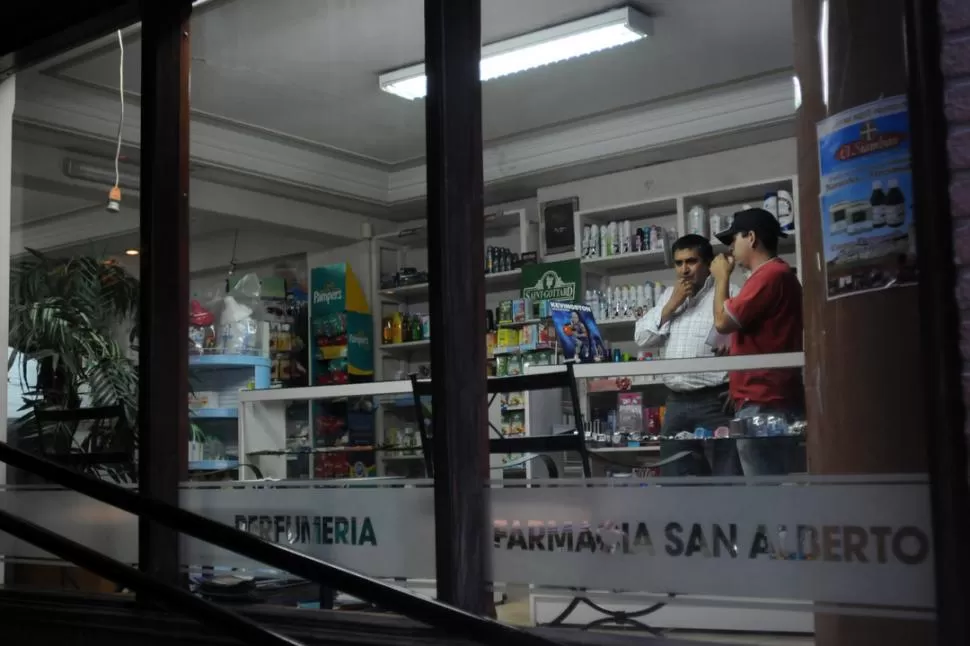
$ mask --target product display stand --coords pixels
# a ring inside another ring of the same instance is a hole
[[[212,353],[189,356],[190,379],[195,398],[195,404],[190,410],[190,423],[200,430],[206,439],[198,438],[202,446],[190,444],[189,472],[197,473],[213,472],[236,468],[240,465],[239,422],[239,396],[241,391],[270,388],[271,360],[266,356],[255,356]]]
[[[310,364],[310,381],[317,385],[337,385],[372,382],[373,375],[372,319],[364,290],[349,264],[341,263],[311,269],[310,275],[310,328],[313,339],[313,352]],[[348,398],[312,401],[310,447],[314,449],[312,472],[314,478],[364,477],[376,475],[374,448],[376,444],[373,403],[369,398]],[[308,477],[298,463],[297,469],[289,471],[288,477]]]

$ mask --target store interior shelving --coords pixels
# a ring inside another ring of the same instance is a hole
[[[664,285],[672,280],[670,245],[675,238],[687,232],[689,209],[702,205],[709,215],[733,213],[747,205],[760,205],[766,191],[782,189],[791,192],[797,205],[797,180],[790,176],[715,188],[700,187],[692,193],[578,210],[575,214],[575,253],[554,259],[579,258],[583,279],[582,291],[649,282]],[[429,375],[431,336],[394,343],[383,343],[383,319],[396,311],[426,315],[429,311],[429,285],[424,280],[396,286],[387,278],[403,268],[411,268],[419,275],[427,270],[427,236],[424,227],[413,227],[371,238],[370,250],[371,301],[374,314],[375,382],[403,383],[411,373]],[[618,371],[630,375],[630,382],[622,387],[642,393],[644,406],[662,406],[665,395],[661,376],[643,366],[641,361],[618,366],[609,364],[584,366],[580,387],[583,418],[591,424],[608,424],[620,388],[610,381]],[[523,402],[510,406],[495,398],[488,411],[491,427],[508,430],[510,415],[524,415],[524,433],[546,433],[569,426],[572,421],[571,405],[562,393],[553,393],[540,405],[537,396],[526,394]],[[587,224],[607,225],[628,219],[632,228],[660,227],[663,243],[654,248],[606,256],[584,257],[582,230]],[[519,208],[486,216],[486,245],[505,248],[516,254],[538,251],[541,225],[537,210]],[[417,428],[416,411],[409,395],[375,397],[375,445],[390,445],[387,440],[413,436]],[[421,476],[424,467],[418,447],[377,451],[377,475]],[[632,338],[638,312],[630,311],[620,316],[598,318],[599,327],[611,346],[634,358],[637,350]],[[486,307],[494,310],[501,301],[520,297],[521,269],[514,267],[485,275]],[[656,452],[656,446],[599,447],[595,450],[617,456],[628,454],[632,465]],[[799,239],[796,233],[783,242],[782,256],[799,269]],[[496,347],[494,356],[524,351],[518,347]],[[231,411],[212,411],[203,414],[214,418]],[[515,328],[535,321],[501,324]],[[495,467],[510,458],[497,456]],[[654,351],[652,359],[662,358],[662,352]],[[744,281],[742,273],[737,271],[736,282]],[[522,475],[528,475],[531,466],[526,465]]]
[[[419,273],[428,271],[426,227],[407,228],[373,238],[371,246],[371,273],[374,285],[372,300],[374,304],[376,349],[375,354],[375,380],[403,379],[412,373],[427,374],[430,364],[430,340],[426,338],[390,343],[383,342],[383,320],[397,311],[426,316],[430,312],[428,283],[422,280],[399,286],[389,286],[393,275],[403,268],[412,268]],[[484,218],[486,245],[508,250],[510,257],[508,268],[494,267],[485,273],[486,306],[494,309],[500,301],[518,296],[521,288],[521,268],[512,265],[511,258],[538,250],[538,218],[533,209],[527,208],[487,209]],[[381,442],[393,434],[417,428],[414,406],[381,405],[377,420],[377,434]],[[379,456],[379,473],[413,474],[421,466],[419,458],[383,451]],[[501,413],[497,398],[490,409],[490,421],[497,427],[501,427]]]
[[[202,455],[190,460],[189,471],[193,473],[203,473],[237,468],[240,462],[239,391],[271,387],[271,361],[267,356],[213,353],[189,356],[189,366],[192,389],[197,395],[197,403],[205,401],[205,405],[195,405],[190,408],[190,422],[202,434]]]

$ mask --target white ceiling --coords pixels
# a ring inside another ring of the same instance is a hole
[[[288,153],[278,157],[281,170],[296,169],[299,150],[356,163],[355,168],[424,176],[419,166],[424,155],[424,101],[410,102],[378,90],[378,73],[420,61],[423,57],[423,0],[215,0],[193,16],[191,97],[194,121],[279,142]],[[566,130],[598,133],[607,116],[646,115],[659,106],[678,105],[715,87],[750,96],[744,81],[792,67],[791,4],[784,0],[639,0],[629,3],[654,17],[654,36],[636,44],[489,82],[483,85],[483,128],[490,155],[515,166],[500,150],[507,144],[531,149],[541,136],[559,141]],[[114,153],[114,114],[110,115],[109,133],[74,135],[52,122],[45,128],[35,114],[22,112],[18,90],[19,127],[15,133],[14,246],[30,245],[34,233],[65,253],[116,254],[137,243],[137,228],[103,226],[104,233],[74,234],[71,227],[108,217],[103,210],[106,186],[65,178],[59,166],[65,156],[107,167]],[[299,204],[343,210],[389,220],[423,218],[423,198],[377,202],[304,181],[285,181],[285,176],[243,172],[234,164],[193,163],[192,180],[277,197],[260,221],[236,199],[218,212],[193,207],[193,268],[224,265],[231,256],[234,231],[243,230],[243,247],[255,257],[278,255],[302,245],[308,250],[346,244],[347,238],[300,234],[273,221]],[[534,196],[537,187],[791,135],[789,121],[646,149],[627,154],[584,158],[580,164],[558,166],[489,185],[489,203]],[[610,0],[482,0],[484,41],[491,42],[619,6]],[[114,113],[118,81],[118,44],[110,38],[57,58],[39,71],[70,82],[70,111],[90,118],[94,113],[74,102],[74,93],[102,96]],[[141,54],[137,29],[126,38],[125,88],[131,99],[139,94]],[[136,168],[139,150],[125,136],[124,160]],[[137,194],[127,193],[123,213],[137,213]],[[17,159],[18,147],[34,147],[29,159]],[[128,112],[137,124],[138,104],[129,100]]]
[[[422,0],[234,0],[214,3],[196,14],[192,27],[192,111],[244,128],[255,128],[383,164],[412,163],[424,156],[424,101],[410,102],[378,90],[378,73],[419,61],[424,57]],[[492,142],[791,67],[792,63],[791,3],[781,0],[644,0],[629,2],[654,18],[655,36],[613,50],[488,82],[483,87],[483,126],[486,141]],[[618,4],[610,0],[483,0],[483,40],[490,42],[606,10]],[[107,89],[118,89],[118,51],[111,44],[78,57],[61,61],[47,72]],[[133,36],[126,48],[125,87],[136,95],[140,85],[140,42]]]

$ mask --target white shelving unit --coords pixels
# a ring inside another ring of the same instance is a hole
[[[402,379],[430,363],[430,340],[425,340],[386,345],[382,343],[383,318],[399,308],[414,312],[429,313],[429,285],[424,283],[388,288],[381,288],[381,277],[394,273],[403,267],[411,267],[423,272],[427,267],[427,231],[425,226],[407,228],[374,237],[371,242],[371,270],[373,289],[371,300],[374,306],[375,380]],[[497,211],[485,210],[486,245],[506,248],[519,255],[538,250],[538,215],[530,209],[517,208]],[[521,269],[516,269],[485,274],[486,307],[494,309],[500,301],[517,297],[520,292]],[[384,441],[385,425],[412,426],[416,423],[413,410],[386,408],[377,418],[377,442]],[[412,457],[378,454],[379,473],[384,474],[396,462],[399,472],[402,464],[420,462]],[[488,413],[491,423],[500,427],[501,413],[497,397]]]
[[[638,285],[648,282],[669,285],[673,277],[669,248],[676,239],[688,233],[688,213],[695,205],[706,208],[708,223],[711,214],[730,215],[746,206],[761,207],[765,194],[772,191],[785,190],[791,194],[796,208],[796,233],[780,241],[779,254],[801,274],[800,241],[798,234],[798,184],[796,176],[782,176],[733,185],[714,187],[698,187],[694,192],[646,199],[639,201],[578,210],[574,215],[575,241],[575,257],[581,258],[584,282],[583,291],[625,285]],[[638,227],[658,226],[667,232],[663,248],[608,256],[583,257],[582,240],[583,227],[594,224],[601,225],[630,219],[634,232]],[[601,331],[613,347],[634,357],[638,349],[633,342],[635,318],[628,316],[618,319],[596,319]],[[726,251],[725,247],[709,232],[715,253]],[[732,278],[736,284],[741,285],[745,278],[743,272],[737,271]]]
[[[688,193],[645,198],[638,201],[580,209],[574,214],[575,242],[573,255],[558,254],[549,260],[580,259],[583,273],[583,291],[621,285],[637,285],[647,282],[669,284],[673,277],[669,248],[675,239],[688,233],[688,212],[695,206],[704,206],[708,220],[712,214],[729,215],[747,206],[760,206],[767,191],[787,190],[792,196],[796,211],[796,232],[780,243],[779,254],[801,274],[800,245],[798,214],[798,184],[796,176],[780,176],[723,186],[700,186]],[[400,379],[430,363],[430,344],[428,340],[384,346],[380,343],[383,317],[398,307],[426,314],[428,307],[428,284],[418,284],[381,290],[380,277],[404,267],[413,267],[421,271],[427,269],[427,233],[424,225],[374,237],[371,244],[371,274],[373,278],[374,336],[376,343],[375,380]],[[582,230],[585,225],[605,225],[629,219],[632,227],[659,226],[665,231],[664,247],[603,257],[583,257]],[[486,214],[486,245],[506,247],[516,253],[540,250],[541,219],[527,208]],[[600,330],[613,347],[634,357],[638,349],[632,341],[636,316],[598,319]],[[494,308],[500,301],[518,297],[521,270],[486,275],[487,307]],[[580,392],[584,416],[589,420],[590,400],[583,381]],[[535,419],[530,410],[526,416],[527,434],[535,431]],[[640,385],[660,384],[660,376],[642,377]],[[378,415],[378,440],[383,437],[383,415]],[[716,254],[726,249],[711,235]],[[733,280],[739,285],[744,279],[743,271],[736,271]]]

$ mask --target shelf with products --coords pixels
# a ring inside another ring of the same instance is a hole
[[[430,353],[430,338],[421,340],[386,344],[382,344],[380,347],[381,352],[391,355],[405,356],[411,353],[422,353],[426,354]]]
[[[405,304],[410,303],[427,303],[429,298],[429,283],[421,282],[384,289],[380,289],[378,293],[381,298]],[[506,291],[518,289],[521,275],[521,267],[509,270],[485,274],[486,290],[497,291]]]
[[[425,471],[410,379],[329,386],[248,391],[240,394],[240,451],[246,461],[253,464],[268,478],[317,479],[370,476],[370,469],[356,464],[374,455],[374,470],[380,476],[423,478]],[[344,419],[344,414],[364,413],[385,421],[383,437],[370,441],[351,424],[328,424],[325,433],[341,435],[359,433],[359,438],[345,437],[342,442],[314,441],[321,425],[305,427],[300,435],[292,435],[287,424],[288,411],[309,405],[321,415],[330,416],[332,420]],[[526,424],[523,394],[511,393],[508,398],[492,397],[489,404],[488,429],[482,429],[491,436],[521,434]],[[508,456],[492,456],[493,466],[500,466]],[[430,419],[430,400],[421,412]],[[252,473],[241,473],[241,477],[252,477]],[[503,404],[509,409],[502,413]]]
[[[575,215],[579,220],[580,225],[589,224],[600,224],[625,220],[643,220],[666,216],[672,213],[676,213],[678,209],[678,196],[651,198],[645,200],[593,208],[583,209],[576,211]]]
[[[238,401],[240,391],[256,388],[268,388],[271,384],[271,364],[268,345],[269,325],[264,321],[255,320],[252,309],[238,306],[233,311],[236,316],[231,323],[221,322],[218,328],[221,332],[217,340],[214,330],[217,317],[194,301],[191,306],[192,318],[189,323],[189,337],[191,341],[189,361],[189,389],[188,414],[191,432],[188,450],[191,472],[223,471],[236,468],[239,456]]]
[[[429,288],[427,270],[427,229],[421,225],[377,236],[371,242],[371,271],[375,309],[375,338],[381,339],[375,351],[375,375],[378,380],[386,378],[405,379],[409,374],[430,375],[430,349]],[[485,210],[484,275],[487,308],[493,311],[499,302],[519,295],[522,287],[523,264],[533,262],[538,248],[539,227],[535,205]],[[388,436],[417,426],[412,407],[384,405],[377,416],[377,434],[386,443]],[[391,453],[381,453],[377,462],[384,473],[412,475],[423,466],[420,461],[396,459]],[[503,424],[496,400],[489,408],[490,423],[498,429]],[[488,368],[493,375],[500,361],[489,352]],[[420,333],[406,322],[421,321]]]
[[[285,447],[285,477],[327,479],[349,477],[368,477],[377,475],[374,452],[377,439],[373,401],[369,398],[344,396],[309,403],[309,420],[304,425],[300,417],[300,407],[292,406],[283,411],[286,444],[275,441],[272,447],[248,448],[246,456],[267,455],[266,451],[281,451]],[[313,268],[310,273],[310,330],[314,352],[310,362],[310,382],[322,386],[350,386],[372,382],[374,375],[373,319],[364,289],[352,267],[345,262]]]

